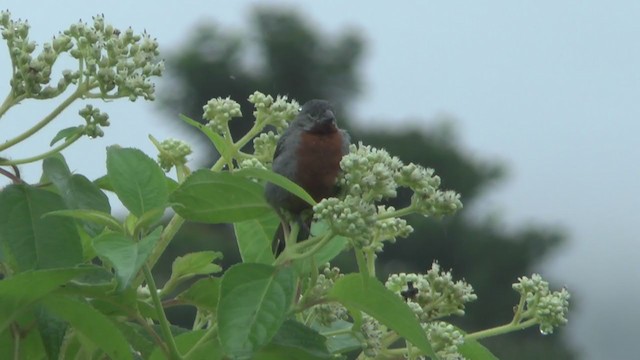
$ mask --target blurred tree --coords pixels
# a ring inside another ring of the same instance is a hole
[[[512,315],[510,311],[518,298],[511,288],[518,276],[531,274],[533,265],[564,240],[564,236],[558,230],[541,227],[532,227],[508,233],[494,218],[474,219],[468,213],[476,199],[505,175],[503,166],[494,162],[477,159],[462,149],[450,125],[444,123],[430,130],[416,128],[395,132],[361,127],[345,112],[360,90],[357,67],[364,51],[364,42],[356,32],[346,32],[335,38],[323,37],[309,21],[291,10],[260,8],[253,13],[250,34],[228,34],[211,25],[200,27],[189,42],[166,61],[170,82],[164,89],[163,104],[174,113],[181,112],[200,120],[203,106],[212,97],[228,96],[240,102],[246,120],[234,121],[232,131],[239,132],[246,131],[250,125],[252,109],[246,99],[255,89],[270,94],[286,94],[302,102],[314,98],[326,98],[335,104],[341,124],[350,129],[353,138],[377,147],[383,147],[406,162],[412,162],[434,168],[441,177],[444,188],[454,189],[462,194],[465,210],[451,219],[409,219],[416,231],[409,238],[387,245],[380,259],[381,277],[391,272],[424,272],[435,259],[445,268],[453,268],[455,278],[464,277],[473,285],[479,297],[478,301],[470,305],[461,325],[471,331],[498,325],[509,321]],[[575,356],[560,336],[542,337],[534,331],[527,331],[488,341],[491,348],[499,357],[525,359],[571,359]],[[208,248],[221,250],[227,255],[224,264],[229,265],[239,260],[230,229],[226,227],[186,224],[167,253],[166,262],[185,252]],[[401,193],[392,203],[409,203],[408,194]],[[352,259],[344,256],[339,260],[348,267]]]

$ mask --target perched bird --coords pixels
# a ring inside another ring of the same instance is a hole
[[[340,169],[340,162],[343,156],[349,152],[350,138],[346,131],[338,128],[332,106],[326,100],[310,100],[304,104],[296,117],[278,141],[273,160],[272,170],[286,177],[300,186],[308,192],[315,201],[334,196],[338,194],[337,179]],[[280,216],[282,220],[281,229],[288,229],[287,222],[283,212],[290,214],[292,219],[299,223],[302,229],[301,233],[308,235],[311,205],[284,189],[271,183],[267,183],[265,189],[265,198]],[[279,229],[274,240],[275,253],[279,254],[284,248],[283,232]]]

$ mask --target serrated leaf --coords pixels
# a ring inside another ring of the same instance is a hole
[[[315,200],[300,186],[289,179],[277,173],[266,169],[254,168],[247,168],[236,171],[236,174],[250,178],[255,178],[268,181],[276,185],[281,187],[295,195],[306,202],[310,205],[313,206],[317,204]]]
[[[83,302],[62,296],[48,296],[42,303],[45,309],[68,322],[76,332],[80,333],[102,350],[113,360],[126,360],[133,359],[126,339],[112,321],[104,315],[90,306]]]
[[[89,222],[103,226],[117,232],[123,232],[124,230],[118,220],[113,217],[110,214],[94,210],[88,210],[63,210],[53,211],[43,215],[43,217],[53,216],[57,216],[68,217]]]
[[[186,290],[177,296],[177,299],[202,309],[205,309],[212,312],[216,312],[219,297],[221,278],[206,278],[197,281]]]
[[[339,302],[349,309],[360,311],[368,314],[409,341],[427,355],[435,356],[425,333],[415,315],[401,298],[389,290],[375,278],[365,278],[359,273],[347,275],[337,280],[328,294],[328,298]]]
[[[162,228],[158,228],[138,242],[134,242],[130,239],[119,233],[105,233],[95,238],[93,246],[98,256],[106,259],[112,264],[115,269],[118,280],[118,289],[122,290],[129,286],[130,283],[144,264],[160,237]]]
[[[81,269],[52,269],[48,270],[43,270],[29,271],[17,274],[9,278],[0,281],[0,334],[8,326],[10,322],[36,302],[48,294],[56,290],[62,285],[66,283],[76,276],[82,274],[87,270]]]
[[[168,191],[166,182],[166,178],[162,170],[155,161],[138,149],[128,148],[121,148],[112,146],[107,149],[107,170],[110,182],[115,192],[120,200],[128,210],[138,217],[141,217],[144,213],[153,209],[167,206]]]
[[[39,332],[41,338],[46,352],[49,359],[58,359],[60,354],[60,350],[68,327],[66,322],[61,319],[50,312],[42,306],[38,306],[36,310],[36,321]]]
[[[59,141],[63,139],[66,141],[68,139],[73,136],[82,132],[84,127],[80,126],[76,126],[74,127],[70,127],[60,130],[54,137],[50,143],[50,146],[52,146]]]
[[[219,337],[222,346],[228,356],[234,359],[251,359],[255,351],[268,343],[274,336],[284,321],[293,300],[295,285],[295,278],[292,270],[288,267],[278,268],[263,264],[242,263],[233,266],[223,275],[220,291],[220,299],[217,310]]]
[[[261,217],[272,210],[264,198],[262,186],[241,176],[226,172],[214,172],[206,170],[199,170],[190,175],[173,193],[170,198],[171,202],[180,204],[172,207],[176,212],[185,219],[208,223],[233,223]]]
[[[172,277],[181,278],[187,276],[206,275],[219,272],[223,269],[218,265],[213,263],[214,260],[222,258],[222,253],[214,251],[204,251],[200,252],[190,253],[184,256],[180,256],[175,259],[172,266]]]
[[[234,229],[241,257],[243,262],[248,263],[252,262],[256,263],[273,264],[275,260],[272,248],[272,243],[275,231],[280,223],[279,217],[274,212],[270,212],[263,216],[255,219],[234,223]]]
[[[8,263],[18,272],[36,268],[40,269],[70,267],[82,262],[82,245],[74,220],[62,217],[42,217],[47,213],[58,210],[65,209],[65,204],[59,195],[49,191],[21,184],[8,186],[0,192],[0,246],[3,250],[3,255]]]

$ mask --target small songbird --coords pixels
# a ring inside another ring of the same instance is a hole
[[[272,170],[286,177],[306,190],[316,202],[337,195],[338,191],[337,182],[342,157],[349,152],[350,138],[346,131],[338,128],[332,106],[325,100],[310,100],[304,104],[296,117],[278,141],[273,160]],[[286,221],[283,215],[283,210],[289,213],[295,221],[308,231],[307,221],[310,220],[310,205],[301,199],[284,189],[271,183],[267,183],[265,189],[265,198],[280,216],[286,228]],[[276,232],[275,251],[277,255],[285,248],[280,229]]]

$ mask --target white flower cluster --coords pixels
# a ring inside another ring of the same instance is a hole
[[[421,324],[426,333],[434,352],[437,354],[439,359],[444,360],[461,360],[465,359],[462,355],[458,353],[458,347],[464,343],[464,335],[452,325],[445,322],[438,321],[425,324]]]
[[[184,165],[187,161],[186,156],[192,153],[191,147],[183,141],[175,139],[166,139],[160,143],[160,150],[158,154],[158,161],[161,167],[167,172],[175,165]]]
[[[254,150],[254,157],[264,164],[272,162],[278,140],[281,136],[271,131],[267,131],[269,132],[262,133],[253,140]]]
[[[375,206],[358,197],[347,195],[344,200],[333,198],[324,199],[319,203],[313,207],[315,220],[325,220],[331,227],[335,234],[351,238],[355,241],[356,245],[362,247],[367,246],[374,233],[376,220],[375,218],[376,210]]]
[[[209,122],[206,125],[216,132],[223,135],[228,132],[228,122],[233,118],[242,116],[239,104],[228,97],[224,98],[219,97],[209,100],[208,102],[203,108],[204,112],[202,117]]]
[[[339,181],[340,186],[344,187],[351,195],[363,198],[368,201],[379,201],[385,198],[394,198],[397,194],[396,190],[398,186],[395,180],[395,174],[402,165],[402,163],[399,158],[390,156],[386,150],[382,149],[378,149],[359,143],[356,147],[353,143],[350,147],[350,153],[344,156],[341,161],[340,165],[343,171],[343,175]]]
[[[473,288],[467,283],[463,281],[454,281],[451,272],[445,271],[441,271],[440,266],[437,262],[434,262],[431,269],[425,274],[403,273],[391,275],[385,284],[388,289],[403,297],[414,311],[420,320],[424,323],[450,315],[456,315],[460,316],[464,315],[465,303],[477,300],[477,297],[473,292]],[[419,306],[412,305],[414,303]]]
[[[533,274],[531,278],[525,277],[520,277],[518,283],[513,284],[513,289],[517,291],[526,301],[526,305],[523,314],[523,318],[530,317],[534,318],[539,325],[541,333],[546,335],[553,333],[554,328],[567,323],[566,315],[568,311],[570,293],[564,288],[560,291],[550,292],[548,282],[544,281],[539,274]]]
[[[44,43],[41,52],[36,56],[32,55],[36,49],[36,43],[28,40],[29,26],[27,22],[19,20],[12,20],[9,11],[1,11],[0,16],[0,26],[2,37],[7,43],[14,71],[10,82],[13,96],[17,98],[30,98],[45,99],[54,97],[64,92],[70,84],[76,84],[81,78],[86,91],[98,89],[103,98],[128,98],[134,102],[139,96],[152,101],[155,97],[155,89],[150,77],[163,75],[164,63],[158,60],[158,43],[147,34],[136,35],[131,28],[121,31],[105,23],[102,15],[94,16],[92,27],[83,22],[76,23],[48,43]],[[61,53],[67,53],[78,61],[80,65],[78,70],[64,70],[62,77],[54,87],[50,85],[53,66]]]
[[[342,275],[337,267],[330,268],[329,264],[325,264],[317,278],[315,285],[305,295],[305,302],[313,303],[324,298],[333,285]],[[317,323],[328,326],[338,320],[344,320],[348,319],[348,312],[346,308],[337,302],[331,302],[329,303],[322,303],[314,305],[308,310],[307,314],[314,318]]]
[[[274,101],[272,95],[266,95],[257,91],[248,97],[249,102],[254,104],[255,110],[253,113],[257,123],[263,125],[270,125],[275,127],[278,134],[282,133],[287,128],[289,123],[295,118],[299,111],[300,105],[294,100],[289,101],[287,97],[278,95]]]

